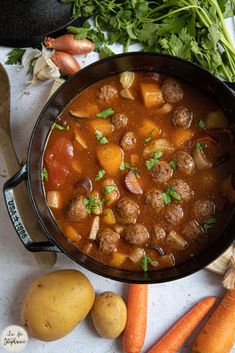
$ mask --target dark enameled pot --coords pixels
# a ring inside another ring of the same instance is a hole
[[[224,110],[231,121],[235,119],[235,93],[226,84],[205,70],[198,66],[175,57],[164,55],[137,52],[118,55],[102,60],[88,66],[66,81],[57,91],[48,102],[41,113],[34,128],[29,146],[27,162],[17,174],[5,183],[4,189],[6,202],[12,222],[22,242],[29,251],[55,251],[64,253],[76,262],[88,269],[98,274],[112,279],[126,282],[147,283],[159,283],[182,278],[203,268],[222,254],[233,241],[235,232],[235,218],[232,214],[213,243],[198,256],[176,267],[163,270],[150,272],[145,275],[141,272],[137,272],[115,269],[98,262],[84,254],[67,239],[57,225],[46,203],[41,177],[41,171],[43,154],[51,126],[58,115],[74,96],[88,86],[108,76],[125,71],[153,71],[175,76],[197,87],[213,97]],[[30,198],[38,220],[48,237],[48,242],[40,243],[33,243],[22,222],[17,212],[13,189],[22,180],[26,181]],[[17,227],[13,216],[18,215]]]

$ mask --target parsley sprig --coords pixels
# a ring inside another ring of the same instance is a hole
[[[135,166],[131,164],[126,162],[122,162],[119,167],[120,170],[122,171],[126,169],[128,169],[134,171],[138,173],[138,168]]]
[[[203,225],[203,228],[206,234],[211,228],[213,228],[216,223],[216,219],[212,217],[207,219],[206,219]]]
[[[102,144],[106,144],[108,143],[108,139],[107,138],[103,136],[103,134],[100,130],[96,130],[95,133],[98,141]]]
[[[207,147],[207,145],[205,143],[201,142],[197,142],[195,145],[195,147],[201,149],[201,150]]]
[[[46,168],[44,166],[41,171],[41,175],[43,180],[46,181],[50,180],[49,179],[48,172]]]
[[[158,262],[157,261],[152,259],[146,254],[142,257],[142,258],[140,262],[140,265],[144,272],[147,272],[148,270],[148,265],[156,265],[154,266],[158,265]]]
[[[163,154],[159,149],[158,151],[156,151],[151,155],[151,159],[146,161],[145,164],[148,170],[150,170],[153,166],[159,162],[159,158],[161,158]]]
[[[152,136],[154,133],[156,129],[155,127],[154,129],[152,129],[148,136],[144,139],[144,143],[146,143],[150,141],[151,141],[152,137]]]
[[[12,49],[9,53],[8,51],[7,57],[7,61],[4,63],[7,65],[12,65],[21,64],[23,55],[24,54],[26,50],[19,48],[14,48],[16,49]]]
[[[115,185],[106,185],[104,188],[104,192],[103,190],[104,195],[108,195],[109,194],[113,191],[118,190],[118,187]]]
[[[101,118],[105,118],[114,114],[114,112],[112,108],[108,108],[96,114],[97,117]]]
[[[171,203],[172,199],[174,199],[178,201],[180,201],[180,196],[174,188],[170,186],[168,186],[166,190],[163,193],[163,200],[166,206],[167,205],[170,203]]]
[[[100,169],[102,170],[99,170],[95,178],[95,181],[99,181],[100,180],[104,177],[106,173],[104,169]]]
[[[87,209],[88,214],[90,215],[97,207],[101,207],[104,204],[105,200],[100,200],[99,198],[91,197],[87,197],[83,199],[83,202],[85,206]]]
[[[64,126],[57,123],[55,123],[52,125],[52,129],[56,129],[62,131],[69,131],[70,128],[69,125]]]
[[[173,170],[174,171],[176,171],[177,165],[176,167],[176,163],[172,160],[171,161],[170,159],[169,164]]]
[[[233,82],[235,75],[235,49],[231,38],[226,27],[224,19],[233,16],[235,12],[235,6],[234,1],[218,0],[176,0],[166,1],[128,0],[124,1],[116,0],[104,0],[100,1],[94,0],[60,0],[65,3],[72,3],[73,7],[73,17],[93,18],[95,25],[94,29],[89,22],[85,21],[81,27],[68,26],[68,31],[75,34],[75,39],[89,39],[96,44],[96,50],[102,53],[102,57],[112,55],[112,51],[106,46],[116,42],[123,45],[125,52],[130,45],[139,41],[142,44],[145,52],[161,52],[180,57],[187,60],[195,62],[216,75],[225,79],[225,80]],[[106,32],[107,36],[103,33]]]
[[[204,129],[206,126],[205,121],[202,119],[200,119],[198,123],[198,126],[202,129]]]

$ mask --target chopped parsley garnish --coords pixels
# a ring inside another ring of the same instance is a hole
[[[64,126],[57,123],[55,123],[52,125],[52,129],[57,129],[61,131],[68,131],[70,129],[69,125]]]
[[[202,142],[197,142],[195,145],[195,147],[201,149],[201,150],[205,148],[206,147],[208,146],[204,143]]]
[[[167,205],[170,203],[171,203],[172,199],[174,199],[178,201],[181,199],[179,195],[175,189],[173,187],[169,186],[168,186],[166,190],[165,191],[164,193],[163,191],[163,200],[166,206]]]
[[[169,164],[174,171],[176,171],[176,164],[172,159],[171,161],[170,159]]]
[[[21,64],[23,55],[24,54],[26,50],[19,48],[14,48],[16,49],[12,49],[9,53],[8,51],[7,57],[7,61],[5,63],[6,65],[10,65]]]
[[[198,125],[201,129],[204,129],[206,125],[205,124],[204,120],[202,119],[200,119]]]
[[[155,127],[144,140],[144,144],[145,143],[149,142],[152,138],[152,136],[154,132],[156,129]]]
[[[101,144],[106,144],[108,143],[108,139],[107,138],[103,136],[103,134],[100,130],[96,130],[95,133],[98,140]]]
[[[122,162],[119,167],[120,170],[122,171],[126,169],[132,170],[133,171],[138,172],[138,168],[137,167],[126,162]]]
[[[104,177],[106,173],[104,169],[100,169],[102,170],[99,170],[95,178],[95,181],[99,181],[100,180]]]
[[[152,260],[146,253],[142,258],[140,262],[140,265],[144,272],[147,272],[148,270],[148,265],[155,265],[159,264],[156,262],[158,261]]]
[[[114,114],[114,112],[112,108],[108,108],[96,114],[97,117],[101,118],[105,118]]]
[[[216,224],[216,219],[211,217],[211,218],[206,219],[203,225],[203,228],[206,233]]]
[[[97,208],[97,207],[101,207],[103,205],[104,201],[105,200],[100,200],[99,198],[91,197],[87,197],[83,199],[84,204],[87,209],[89,216],[93,211],[93,210]]]
[[[146,161],[145,163],[148,170],[150,170],[153,166],[159,162],[159,158],[161,158],[163,154],[160,150],[156,151],[151,155],[152,158],[151,159]]]
[[[104,193],[103,191],[104,195],[108,195],[109,194],[113,191],[118,190],[118,187],[115,185],[106,185],[104,188]]]
[[[47,169],[44,167],[43,166],[41,173],[42,179],[46,181],[48,181],[49,178]]]

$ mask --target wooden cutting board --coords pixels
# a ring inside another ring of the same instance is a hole
[[[233,252],[233,246],[229,246],[231,247],[222,255],[216,260],[210,264],[207,268],[210,271],[220,275],[224,275],[225,272],[229,261],[231,256]],[[52,96],[59,87],[65,82],[64,80],[59,78],[55,80],[50,92],[48,99]]]

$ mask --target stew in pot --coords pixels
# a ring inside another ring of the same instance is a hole
[[[69,103],[58,117],[51,130],[44,155],[42,172],[47,202],[56,221],[65,234],[81,251],[103,263],[113,267],[131,270],[156,270],[173,266],[195,256],[214,240],[231,215],[235,194],[233,186],[233,175],[235,171],[235,146],[232,128],[225,114],[213,100],[203,92],[174,78],[151,72],[124,72],[119,75],[106,78],[86,88]]]

